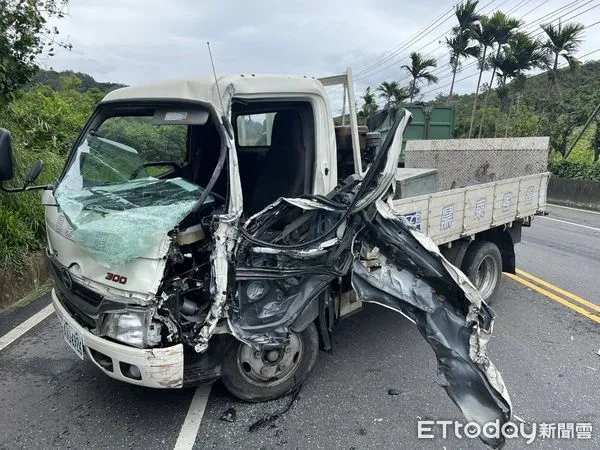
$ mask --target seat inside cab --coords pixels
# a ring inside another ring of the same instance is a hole
[[[312,179],[315,148],[314,121],[313,112],[310,103],[301,101],[270,102],[260,101],[238,101],[233,103],[233,124],[239,164],[239,168],[244,200],[244,210],[247,215],[251,215],[261,210],[280,197],[297,197],[310,192]]]

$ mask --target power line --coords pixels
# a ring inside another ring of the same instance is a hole
[[[359,75],[369,71],[379,66],[390,59],[404,49],[413,44],[417,42],[425,36],[427,31],[430,27],[434,25],[446,16],[449,16],[428,32],[430,32],[437,28],[447,21],[452,16],[452,12],[455,5],[443,13],[430,24],[428,25],[422,30],[417,33],[412,37],[404,44],[391,51],[391,53],[374,64],[356,73]],[[414,40],[420,36],[421,36],[418,40]]]
[[[407,43],[400,47],[380,61],[358,72],[359,77],[355,77],[355,81],[367,78],[387,70],[407,57],[398,59],[393,57],[400,53],[401,49],[405,48],[424,38],[428,34],[429,34],[449,19],[447,18],[441,22],[439,21],[449,14],[446,10],[423,30],[431,29],[428,33],[422,34],[420,38]],[[520,31],[524,32],[529,28],[539,26],[541,22],[551,23],[564,18],[568,15],[590,4],[594,0],[575,0],[551,11],[522,26]],[[433,70],[434,73],[441,70],[443,75],[438,79],[443,80],[448,78],[452,75],[450,67],[450,73],[446,73],[450,64],[446,64]],[[591,10],[596,9],[599,5],[594,5],[576,14],[570,16],[564,20],[568,21],[580,16]],[[526,12],[520,17],[524,17],[539,9],[542,5],[546,4],[550,0],[543,0],[533,8]],[[545,33],[540,29],[531,29],[525,33],[531,37],[535,37]],[[507,14],[519,10],[529,2],[523,1],[516,4]],[[426,91],[423,95],[443,89],[451,85],[451,83]],[[479,71],[459,79],[454,82],[459,84],[460,82],[478,75]],[[422,46],[416,50],[417,52],[428,46],[445,35],[444,34]],[[462,68],[463,71],[478,64],[477,60]],[[378,70],[372,70],[393,59],[397,59]],[[428,56],[445,46],[441,45],[436,48],[426,55]],[[492,0],[479,10],[479,12],[497,0]],[[584,27],[587,29],[599,24],[599,21]],[[510,0],[506,0],[497,6],[498,9]],[[405,80],[409,76],[405,76],[401,81]],[[579,57],[584,58],[589,54]],[[599,50],[590,53],[594,53]]]
[[[396,60],[382,68],[378,70],[374,71],[363,72],[360,76],[355,78],[355,81],[358,81],[382,72],[396,65],[401,61],[407,59],[408,55],[405,55],[401,58]],[[423,49],[445,36],[452,31],[452,27],[450,29],[444,32],[444,33],[430,41],[426,44],[422,46],[414,52],[418,52]],[[493,3],[494,3],[498,0],[492,0],[489,2],[478,11],[479,12],[481,11]],[[506,0],[498,6],[501,6],[511,0]]]

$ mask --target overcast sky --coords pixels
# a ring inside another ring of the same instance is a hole
[[[63,37],[67,37],[74,48],[71,52],[62,51],[44,64],[58,70],[73,70],[88,73],[98,80],[134,84],[211,73],[206,41],[210,41],[218,73],[279,73],[318,76],[340,73],[349,65],[355,73],[357,97],[370,85],[374,87],[384,80],[399,80],[407,84],[406,76],[401,67],[412,50],[438,58],[439,85],[422,88],[428,99],[440,92],[448,93],[450,80],[447,51],[443,48],[442,37],[455,23],[456,19],[449,13],[454,1],[446,0],[320,0],[282,1],[250,0],[71,0],[68,17],[57,23]],[[582,14],[572,19],[589,26],[600,20],[600,0],[479,0],[480,11],[487,14],[498,8],[531,24],[523,31],[538,33],[540,22],[563,20]],[[459,93],[473,91],[477,80],[476,69],[467,61],[457,79],[456,89]],[[584,55],[600,48],[600,23],[587,30],[580,54]],[[600,51],[582,59],[600,59]],[[439,21],[426,30],[439,17]]]

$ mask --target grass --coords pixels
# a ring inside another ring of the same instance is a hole
[[[8,314],[18,309],[23,308],[44,295],[50,292],[52,288],[52,284],[51,280],[48,280],[32,291],[24,297],[18,300],[5,308],[0,310],[0,316]]]

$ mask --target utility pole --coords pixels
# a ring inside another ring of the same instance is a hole
[[[600,103],[599,103],[592,114],[590,115],[583,128],[580,132],[576,139],[568,150],[565,154],[564,159],[566,159],[573,149],[591,122],[596,116],[600,110]]]

